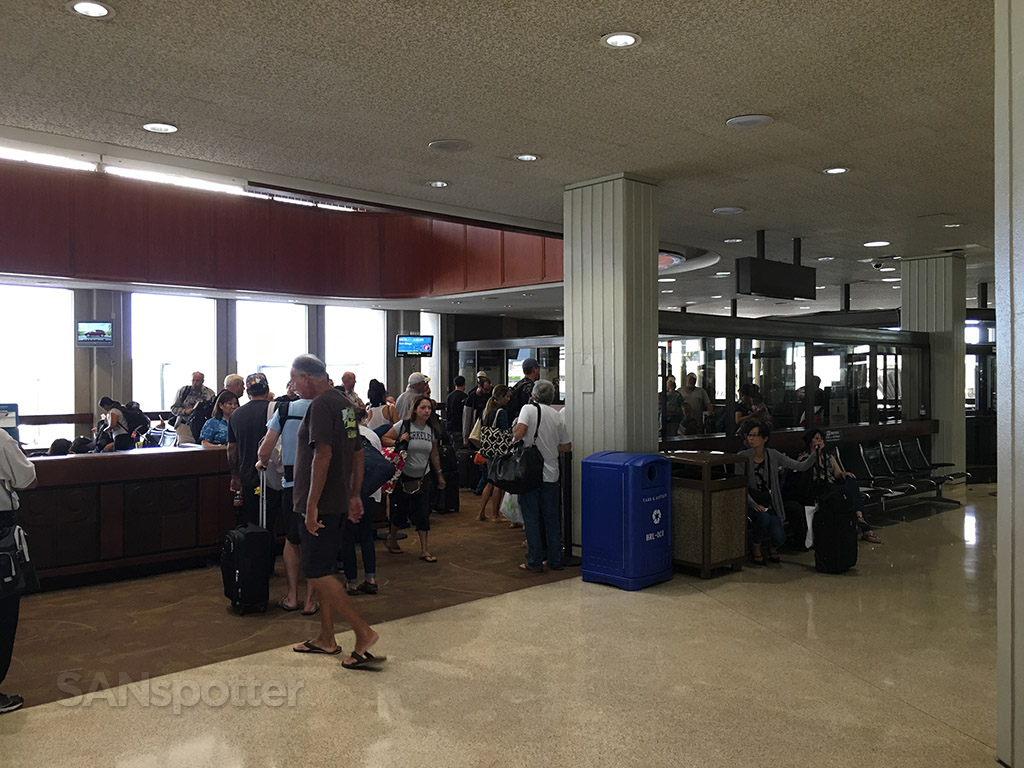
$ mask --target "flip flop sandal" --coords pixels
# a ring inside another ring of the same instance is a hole
[[[304,649],[297,648],[293,648],[293,651],[297,653],[322,654],[327,655],[337,655],[341,653],[341,648],[337,647],[332,651],[328,651],[319,647],[314,645],[311,640],[308,640],[303,642]]]
[[[390,554],[400,555],[405,553],[404,550],[397,546],[397,545],[393,547],[386,545],[386,549]]]
[[[317,614],[320,610],[320,606],[318,602],[314,602],[314,607],[312,611],[304,611],[306,610],[301,611],[301,616],[312,616]]]
[[[539,572],[543,572],[543,567],[539,568],[534,568],[525,563],[520,563],[519,566],[520,569],[526,571]]]
[[[420,556],[419,559],[426,562],[431,563],[437,563],[438,559],[433,556],[428,555],[424,556]]]
[[[277,607],[286,612],[292,612],[296,611],[300,609],[299,605],[289,607],[286,603],[284,597],[276,603]]]
[[[385,661],[387,657],[377,657],[367,652],[361,655],[353,651],[347,659],[342,662],[343,667],[354,670],[363,669],[375,671],[379,671],[379,665]]]

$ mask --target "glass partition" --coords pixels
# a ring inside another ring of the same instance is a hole
[[[244,377],[255,372],[262,372],[267,376],[271,391],[276,395],[284,394],[290,375],[291,361],[308,349],[307,306],[293,303],[253,301],[236,301],[236,344],[237,372]],[[329,369],[329,373],[339,379],[342,372]],[[210,387],[216,390],[222,382]]]
[[[326,306],[324,318],[325,326],[325,363],[336,384],[341,384],[341,375],[349,370],[356,375],[355,391],[364,400],[371,378],[386,382],[386,355],[388,351],[385,328],[385,312],[380,310],[333,306]],[[297,324],[297,317],[288,321]],[[272,381],[272,387],[280,385]]]

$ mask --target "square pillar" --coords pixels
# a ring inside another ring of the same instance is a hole
[[[658,319],[657,266],[658,231],[655,213],[655,182],[625,173],[566,186],[564,193],[564,274],[566,370],[566,413],[573,444],[574,466],[574,541],[580,542],[581,460],[597,451],[656,452],[658,447],[657,346]]]

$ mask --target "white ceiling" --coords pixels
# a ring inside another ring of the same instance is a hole
[[[732,278],[712,279],[739,257],[754,255],[754,230],[768,229],[768,258],[790,259],[790,238],[802,237],[804,262],[819,267],[819,299],[782,305],[740,298],[741,316],[839,309],[839,284],[851,280],[854,309],[899,306],[899,294],[862,258],[925,254],[968,246],[968,296],[993,276],[993,10],[983,0],[642,0],[564,0],[412,0],[396,1],[110,0],[116,15],[96,22],[70,13],[62,0],[3,3],[0,41],[0,125],[233,167],[249,180],[272,174],[362,191],[415,205],[444,207],[481,218],[513,217],[560,230],[563,185],[624,170],[658,179],[661,241],[722,254],[719,265],[683,276],[662,299],[663,308],[695,301],[689,311],[725,312],[735,286]],[[613,50],[599,45],[601,35],[625,29],[644,38],[637,49]],[[763,128],[729,129],[724,120],[745,113],[769,113],[776,122]],[[472,143],[468,151],[444,154],[426,148],[430,140],[453,138]],[[153,120],[173,122],[181,131],[171,135],[146,134],[140,125]],[[446,311],[493,311],[470,299]],[[736,216],[714,216],[712,208],[735,205],[747,210]],[[528,151],[542,156],[535,164],[516,161],[511,155]],[[845,176],[825,176],[823,167],[850,166]],[[872,251],[863,241],[891,240],[891,247]],[[561,292],[548,288],[540,297],[556,306]],[[451,183],[440,191],[425,186],[433,178]]]

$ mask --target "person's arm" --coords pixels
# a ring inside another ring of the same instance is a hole
[[[17,490],[24,490],[36,487],[37,479],[35,466],[22,451],[14,440],[6,441],[5,439],[3,452],[0,456],[2,463],[0,467],[0,474],[9,478],[10,487]]]
[[[362,488],[365,464],[364,453],[360,444],[360,448],[354,452],[350,485],[350,492],[348,517],[354,523],[358,523],[364,514],[361,492]]]
[[[242,490],[240,479],[238,461],[239,463],[238,446],[237,442],[231,442],[229,434],[229,441],[227,444],[227,458],[229,471],[231,476],[230,483],[230,490],[236,492]]]
[[[795,460],[780,452],[773,449],[768,449],[773,451],[776,465],[780,469],[784,468],[799,471],[804,471],[810,469],[818,459],[819,453],[815,451],[810,452],[806,458],[801,461]]]
[[[381,444],[385,447],[395,447],[398,435],[393,425],[385,434],[381,436]]]
[[[272,455],[280,436],[280,432],[276,430],[268,428],[267,432],[259,446],[258,453],[258,460],[256,466],[257,470],[262,471],[268,465]]]
[[[319,520],[318,511],[318,504],[325,486],[329,467],[333,454],[331,445],[326,442],[320,442],[315,444],[311,470],[311,477],[310,486],[307,497],[306,510],[306,519],[305,524],[307,529],[312,535],[317,536],[317,531],[324,526]]]
[[[183,388],[178,391],[176,399],[170,408],[171,413],[175,416],[180,416],[185,413],[184,404],[184,399],[187,395],[187,388]]]
[[[522,441],[527,433],[527,425],[520,419],[513,429],[513,441]]]
[[[558,453],[567,453],[572,451],[572,445],[571,441],[566,443],[562,443],[558,444]]]
[[[445,489],[446,485],[441,467],[437,440],[433,440],[430,455],[430,462],[437,477],[437,487],[442,490]]]
[[[109,430],[112,435],[119,422],[119,417],[117,409],[111,409],[108,415]]]

